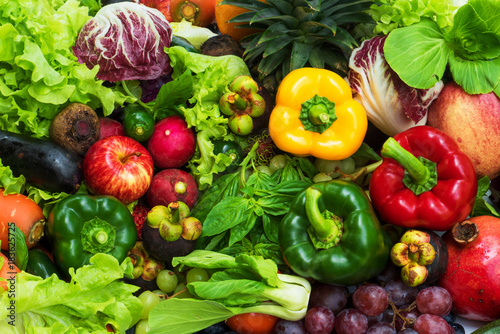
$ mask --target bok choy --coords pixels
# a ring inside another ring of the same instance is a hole
[[[306,314],[311,288],[310,283],[302,277],[278,273],[276,264],[271,260],[244,254],[234,257],[216,252],[201,250],[196,250],[186,256],[174,258],[172,262],[173,266],[184,266],[202,268],[214,271],[209,280],[188,283],[187,288],[194,298],[170,298],[161,302],[151,310],[149,317],[150,334],[161,333],[166,334],[170,333],[181,334],[193,333],[209,326],[238,314],[253,312],[269,314],[288,320],[298,320],[303,318]]]

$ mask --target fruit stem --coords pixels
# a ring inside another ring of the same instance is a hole
[[[452,229],[452,235],[455,241],[461,245],[465,245],[473,241],[478,237],[479,231],[478,225],[469,220],[465,220],[454,225]]]

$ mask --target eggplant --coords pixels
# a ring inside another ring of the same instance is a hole
[[[37,138],[26,135],[0,130],[0,158],[4,166],[9,166],[12,172],[15,177],[24,176],[27,183],[43,190],[50,192],[63,192],[71,194],[75,193],[79,188],[83,178],[82,163],[82,159],[79,155],[64,148],[49,140]]]

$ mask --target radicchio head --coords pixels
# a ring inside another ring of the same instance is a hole
[[[80,63],[85,63],[90,69],[99,64],[99,70],[96,76],[102,80],[113,82],[125,80],[152,80],[171,72],[170,60],[163,48],[169,47],[172,37],[172,28],[162,13],[156,9],[132,2],[121,2],[103,6],[94,17],[87,21],[79,33],[73,50]]]
[[[351,55],[349,63],[350,70],[347,80],[353,90],[358,93],[353,97],[363,105],[367,113],[367,117],[376,127],[389,136],[393,136],[415,125],[424,125],[427,120],[427,110],[431,103],[437,98],[443,87],[443,82],[439,81],[431,89],[417,89],[406,85],[390,67],[384,57],[383,48],[386,36],[377,36],[363,42]]]

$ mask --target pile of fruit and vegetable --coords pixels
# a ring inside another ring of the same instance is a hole
[[[500,333],[500,2],[496,0],[117,0],[0,0],[0,221],[1,225],[0,296],[0,333],[93,333],[382,334],[465,334],[464,321],[475,322],[474,334]]]

